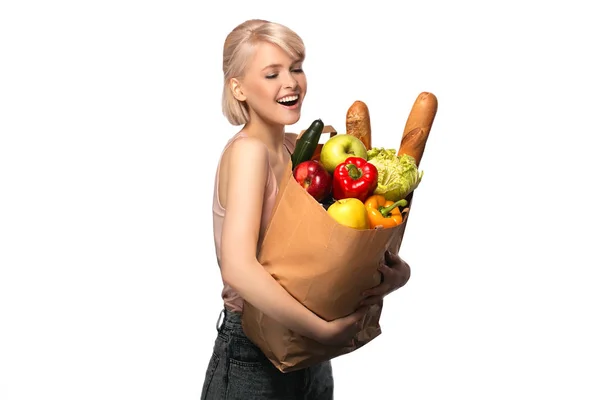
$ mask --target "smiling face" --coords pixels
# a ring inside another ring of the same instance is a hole
[[[307,89],[307,83],[305,75],[302,69],[302,60],[293,59],[279,47],[270,43],[262,42],[257,44],[252,58],[247,67],[246,72],[241,79],[232,79],[232,88],[234,95],[238,100],[246,102],[248,107],[251,121],[258,119],[270,125],[292,125],[300,119],[301,106]]]

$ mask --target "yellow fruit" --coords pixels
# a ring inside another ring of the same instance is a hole
[[[339,223],[346,226],[357,229],[369,229],[370,225],[367,211],[363,202],[355,198],[347,198],[343,199],[337,200],[329,206],[327,212]]]

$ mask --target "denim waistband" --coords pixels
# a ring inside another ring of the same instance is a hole
[[[226,309],[228,308],[223,308],[220,313],[217,321],[216,328],[219,332],[223,327],[227,327],[231,329],[235,329],[237,330],[241,329],[242,325],[242,315],[240,312],[236,312]]]

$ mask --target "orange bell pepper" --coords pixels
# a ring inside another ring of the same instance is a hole
[[[378,226],[383,226],[383,228],[389,228],[402,224],[403,218],[400,208],[405,206],[409,203],[404,198],[396,202],[388,200],[387,201],[383,195],[371,195],[365,202],[365,206],[368,214],[370,227],[372,229]]]

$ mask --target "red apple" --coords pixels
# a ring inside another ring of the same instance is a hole
[[[297,165],[293,172],[294,177],[299,184],[316,200],[320,202],[330,194],[332,189],[332,176],[325,168],[321,162],[317,160],[308,160]]]

